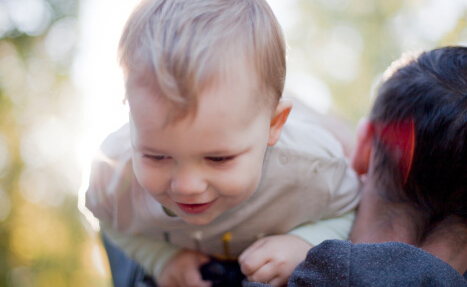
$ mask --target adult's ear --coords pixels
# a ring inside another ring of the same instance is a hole
[[[283,127],[289,115],[292,108],[292,102],[287,100],[281,100],[278,104],[275,110],[272,118],[270,124],[269,136],[268,145],[272,146],[276,144],[280,136]]]
[[[371,154],[373,147],[373,140],[374,130],[372,125],[370,121],[366,118],[361,118],[357,126],[357,133],[356,146],[353,154],[351,158],[351,165],[354,170],[360,175],[366,174],[368,171],[370,163]]]

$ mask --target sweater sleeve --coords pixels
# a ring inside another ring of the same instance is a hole
[[[154,240],[142,235],[132,235],[119,233],[112,225],[101,220],[100,222],[101,230],[107,237],[114,244],[126,253],[131,258],[137,262],[157,281],[163,269],[168,261],[181,249],[165,242]]]
[[[143,266],[147,273],[152,275],[156,280],[166,264],[180,249],[163,241],[158,241],[141,234],[134,234],[126,231],[131,230],[135,222],[139,220],[135,215],[134,198],[134,177],[131,158],[131,149],[128,123],[112,134],[105,139],[92,163],[88,189],[85,195],[85,206],[99,222],[101,230],[109,240],[131,258]]]
[[[294,235],[299,237],[303,239],[309,243],[313,246],[319,245],[323,241],[331,239],[337,239],[346,240],[350,232],[355,216],[355,211],[353,210],[340,216],[321,220],[313,223],[306,223],[299,226],[291,230],[288,234]]]

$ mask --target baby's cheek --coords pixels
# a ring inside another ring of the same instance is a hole
[[[159,195],[165,192],[164,186],[167,186],[163,178],[160,173],[155,172],[150,169],[139,166],[135,166],[135,174],[140,185],[153,196]]]
[[[150,193],[153,197],[157,197],[158,196],[166,193],[166,189],[163,187],[165,186],[162,182],[158,181],[156,177],[146,177],[144,183],[143,185],[142,183],[143,188]]]
[[[251,196],[256,189],[259,183],[260,176],[260,172],[241,170],[243,171],[237,171],[230,177],[225,179],[221,182],[222,186],[222,190],[221,193],[226,196],[244,200]]]

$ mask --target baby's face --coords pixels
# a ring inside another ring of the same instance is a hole
[[[200,225],[207,224],[226,211],[238,205],[250,197],[257,187],[260,179],[263,161],[268,143],[271,114],[270,107],[258,108],[256,89],[249,78],[245,76],[237,79],[230,85],[213,86],[202,94],[199,99],[197,112],[194,117],[188,116],[174,123],[166,125],[167,107],[163,100],[159,100],[147,89],[134,87],[129,90],[130,118],[134,171],[139,182],[157,201],[172,211],[189,224]]]

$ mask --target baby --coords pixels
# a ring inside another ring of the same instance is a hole
[[[99,220],[103,235],[144,267],[160,286],[210,286],[210,282],[202,280],[199,268],[212,257],[225,260],[238,260],[241,270],[250,281],[267,282],[275,287],[284,285],[295,267],[304,259],[308,249],[327,239],[347,239],[359,197],[360,183],[356,174],[348,165],[341,144],[303,109],[291,113],[292,101],[281,100],[286,73],[285,42],[280,26],[266,1],[258,0],[146,0],[137,7],[126,24],[119,44],[119,55],[126,85],[126,95],[130,110],[129,123],[106,139],[92,165],[90,184],[86,194],[86,206]]]

